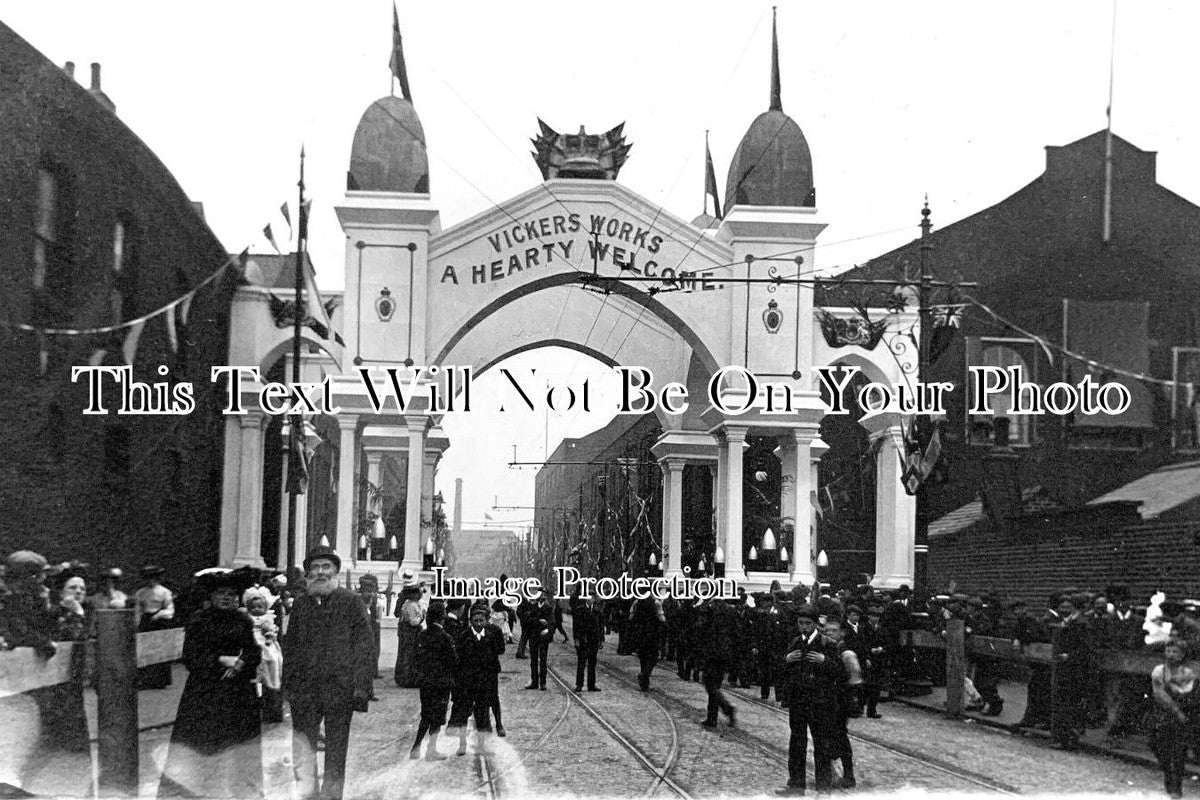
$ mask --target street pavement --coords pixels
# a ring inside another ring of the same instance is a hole
[[[725,690],[738,709],[738,727],[701,728],[706,698],[702,685],[678,679],[669,663],[658,667],[649,695],[636,690],[637,657],[615,655],[616,637],[611,635],[600,659],[599,693],[574,694],[574,649],[557,638],[551,648],[552,674],[545,691],[528,691],[529,660],[515,660],[515,643],[503,655],[500,688],[507,738],[471,732],[467,756],[456,756],[457,739],[442,738],[437,749],[446,761],[408,760],[419,714],[418,691],[396,687],[391,677],[396,649],[395,632],[384,631],[377,702],[353,720],[346,798],[585,796],[685,795],[695,797],[764,796],[785,783],[788,728],[785,712],[774,703],[759,704],[757,688]],[[881,705],[882,720],[857,719],[850,722],[861,794],[903,790],[953,793],[1075,793],[1161,797],[1161,777],[1156,768],[1086,752],[1066,753],[1050,750],[1043,741],[969,721],[952,721],[900,702]],[[140,692],[142,798],[154,796],[185,671],[177,665],[172,688]],[[87,756],[60,756],[25,770],[25,789],[47,796],[90,796],[93,774]],[[264,779],[268,799],[290,800],[293,795],[289,724],[265,728]],[[94,737],[94,698],[90,698],[89,715]]]

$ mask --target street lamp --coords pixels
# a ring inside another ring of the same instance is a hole
[[[431,537],[426,539],[423,555],[423,570],[427,571],[432,569],[434,556],[434,545]]]
[[[777,546],[777,541],[772,530],[769,526],[764,533],[762,542],[763,558],[765,562],[764,566],[770,569],[774,569],[777,565],[770,554]]]
[[[725,577],[725,554],[723,550],[720,546],[717,545],[714,556],[714,577],[719,579]]]

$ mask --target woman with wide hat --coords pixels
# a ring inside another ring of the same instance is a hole
[[[258,697],[254,683],[261,657],[250,618],[239,610],[240,593],[254,581],[252,576],[244,572],[205,570],[196,579],[207,598],[207,605],[191,617],[185,634],[182,659],[189,673],[178,707],[158,796],[162,797],[259,798],[262,794],[261,722]]]
[[[398,646],[394,677],[396,684],[403,688],[418,688],[418,680],[416,656],[419,635],[424,625],[426,609],[422,601],[422,591],[420,579],[411,569],[404,569],[401,574],[401,591],[397,599],[396,607]]]

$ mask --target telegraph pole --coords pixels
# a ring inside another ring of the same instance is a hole
[[[921,274],[918,290],[919,308],[918,383],[930,381],[930,346],[932,334],[932,311],[931,304],[934,282],[932,273],[930,253],[933,248],[930,235],[932,226],[927,196],[921,212],[920,264]],[[914,533],[914,584],[924,587],[926,583],[927,573],[929,506],[926,481],[922,480],[916,495],[916,527]]]

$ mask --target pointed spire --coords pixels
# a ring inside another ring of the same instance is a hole
[[[769,110],[775,110],[782,111],[778,45],[776,22],[776,8],[772,7],[772,53],[771,94]]]

